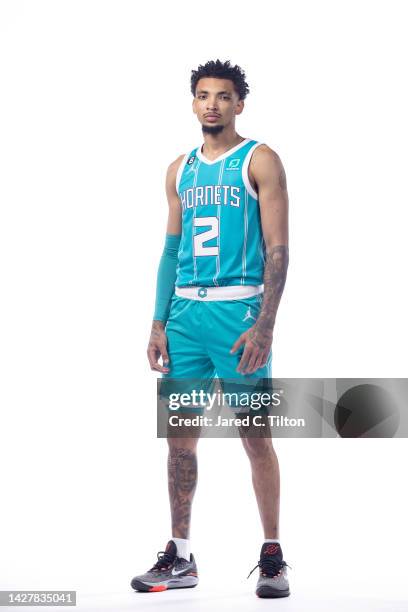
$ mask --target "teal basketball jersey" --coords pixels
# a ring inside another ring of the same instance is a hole
[[[253,150],[262,143],[246,138],[240,143],[213,160],[207,160],[199,146],[185,155],[177,172],[176,186],[182,209],[182,233],[178,255],[176,286],[180,287],[197,286],[262,285],[266,250],[262,232],[260,213],[257,193],[249,182],[248,169]]]

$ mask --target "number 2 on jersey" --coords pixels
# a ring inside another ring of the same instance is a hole
[[[219,256],[219,246],[205,246],[204,243],[209,240],[214,238],[218,238],[219,232],[219,222],[218,218],[214,216],[208,217],[194,217],[194,227],[211,226],[209,230],[194,235],[193,245],[194,243],[194,256]]]

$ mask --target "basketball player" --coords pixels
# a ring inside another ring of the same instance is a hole
[[[201,125],[205,143],[180,156],[168,167],[166,185],[169,210],[165,245],[158,272],[155,312],[147,354],[151,368],[170,378],[271,378],[272,340],[277,311],[285,283],[288,264],[288,197],[284,169],[278,154],[265,144],[238,134],[235,129],[235,118],[244,110],[244,100],[249,90],[241,67],[217,60],[199,66],[191,75],[193,110]],[[141,591],[161,591],[171,588],[194,587],[198,582],[197,566],[189,544],[191,508],[197,480],[196,438],[169,438],[168,479],[172,524],[172,536],[165,549],[157,554],[158,559],[148,572],[132,579],[132,588]],[[243,438],[242,442],[251,464],[253,484],[265,536],[258,563],[259,575],[256,592],[259,597],[283,597],[289,595],[287,571],[279,539],[279,465],[270,437]]]

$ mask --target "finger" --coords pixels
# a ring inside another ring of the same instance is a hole
[[[245,338],[243,334],[241,334],[238,339],[234,342],[230,351],[230,353],[234,353],[245,341]]]
[[[157,347],[157,346],[153,344],[149,344],[147,351],[147,355],[150,366],[151,367],[156,363],[160,354],[160,352]]]
[[[242,355],[239,363],[237,369],[237,371],[242,373],[243,375],[245,372],[246,367],[251,355],[251,350],[250,345],[246,342],[245,348]]]
[[[257,371],[260,368],[262,360],[262,355],[258,355],[253,365],[253,371],[252,373]]]
[[[162,357],[163,366],[160,366],[162,372],[167,373],[168,373],[170,369],[169,366],[169,361],[170,361],[166,346],[163,344],[160,348],[160,352]]]
[[[165,373],[169,373],[169,368],[165,365],[163,366],[159,364],[158,360],[162,352],[160,348],[156,345],[152,345],[148,347],[147,354],[151,370],[160,372]]]
[[[151,370],[154,371],[158,371],[162,373],[166,374],[169,372],[169,368],[162,366],[158,363],[151,366]]]
[[[161,353],[163,360],[163,364],[166,365],[168,364],[170,360],[169,357],[167,349],[168,348],[164,345],[161,349]]]
[[[256,366],[257,361],[259,361],[260,354],[259,353],[259,349],[254,349],[252,352],[251,357],[248,363],[247,372],[248,373],[252,373],[257,369]]]
[[[151,365],[151,370],[162,372],[162,373],[167,374],[170,370],[170,369],[163,361],[163,365],[161,365],[158,361],[158,357]],[[159,354],[160,356],[160,352],[159,350]]]
[[[266,358],[264,354],[262,354],[259,359],[258,363],[256,365],[256,369],[263,368],[266,364]]]

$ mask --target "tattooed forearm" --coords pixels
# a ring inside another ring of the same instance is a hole
[[[168,482],[172,522],[172,535],[179,538],[188,539],[189,535],[192,502],[197,482],[197,458],[195,450],[184,448],[174,448],[170,447],[168,458]]]
[[[289,259],[288,248],[285,244],[273,247],[271,251],[267,253],[264,270],[264,291],[262,307],[259,316],[250,336],[252,341],[261,347],[272,337],[277,311],[285,284]]]
[[[153,320],[152,324],[151,333],[153,335],[157,335],[157,333],[165,328],[165,325],[163,321],[159,320]]]
[[[165,329],[165,325],[162,321],[158,320],[154,320],[152,323],[152,326],[150,334],[149,343],[149,347],[157,342],[161,337]]]

